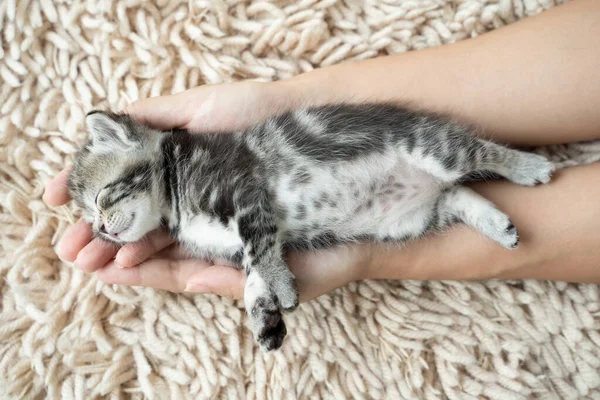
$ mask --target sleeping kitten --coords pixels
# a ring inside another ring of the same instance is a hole
[[[363,104],[359,105],[331,105],[288,112],[241,132],[191,135],[184,131],[161,132],[138,124],[129,116],[95,111],[85,117],[90,139],[76,155],[69,183],[69,192],[98,237],[120,244],[139,240],[149,232],[162,226],[199,256],[221,257],[240,262],[246,273],[245,304],[254,336],[265,351],[279,348],[287,332],[281,313],[298,307],[298,294],[294,277],[283,258],[284,249],[315,249],[335,244],[363,240],[402,242],[455,222],[463,222],[509,249],[516,248],[520,239],[510,219],[490,202],[460,183],[460,179],[471,173],[487,171],[503,176],[515,183],[528,186],[549,182],[553,165],[541,156],[510,149],[476,137],[469,128],[438,116],[387,104]]]

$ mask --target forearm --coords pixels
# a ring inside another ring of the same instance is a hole
[[[277,84],[287,87],[297,98],[315,105],[335,101],[407,101],[432,110],[451,113],[479,126],[497,140],[516,145],[540,145],[600,138],[600,80],[596,79],[600,66],[600,0],[577,0],[473,39],[430,49],[318,69]]]
[[[514,185],[504,181],[473,185],[474,189],[496,204],[500,209],[508,214],[519,231],[521,242],[516,250],[506,250],[477,232],[461,225],[454,225],[446,233],[428,235],[425,239],[407,244],[404,248],[374,246],[370,266],[365,274],[368,279],[401,279],[430,280],[452,279],[459,280],[500,278],[507,279],[542,279],[600,283],[600,201],[600,185],[594,183],[600,181],[600,163],[558,171],[550,184],[531,188]]]

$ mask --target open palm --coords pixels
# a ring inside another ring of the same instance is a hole
[[[244,273],[224,261],[217,261],[216,265],[208,263],[204,260],[186,258],[177,244],[163,231],[153,231],[139,242],[127,244],[120,248],[93,237],[91,225],[81,220],[68,229],[61,241],[60,248],[61,257],[87,272],[95,272],[100,280],[110,283],[151,287],[172,291],[209,292],[242,299],[245,279]],[[176,95],[151,98],[133,103],[125,111],[142,123],[161,129],[185,128],[195,133],[208,132],[229,132],[242,129],[292,105],[284,91],[276,89],[274,85],[251,82],[199,87]],[[287,255],[290,266],[297,278],[302,300],[313,298],[361,277],[361,271],[368,262],[370,250],[368,245],[343,247],[312,253],[294,253]],[[70,201],[66,185],[69,171],[68,167],[47,185],[44,199],[48,204],[58,206]]]

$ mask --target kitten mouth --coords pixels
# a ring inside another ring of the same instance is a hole
[[[102,236],[110,241],[118,243],[123,243],[125,242],[121,237],[132,229],[136,214],[137,213],[133,212],[127,223],[124,226],[119,232],[109,233],[104,230],[104,225],[100,228],[100,232]]]

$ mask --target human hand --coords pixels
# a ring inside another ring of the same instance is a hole
[[[127,244],[120,248],[93,237],[90,225],[81,220],[67,230],[59,246],[60,257],[87,272],[95,272],[100,280],[110,283],[151,287],[172,291],[209,292],[236,298],[242,298],[245,276],[242,272],[223,262],[212,265],[203,260],[184,258],[179,248],[165,232],[159,231],[152,232],[142,241]],[[244,128],[292,105],[294,96],[279,85],[244,82],[232,84],[205,86],[189,90],[180,94],[146,99],[132,104],[124,110],[140,122],[161,129],[185,128],[195,133],[214,131],[233,131]],[[369,258],[369,245],[342,247],[316,253],[288,254],[290,267],[297,277],[302,300],[313,298],[363,276],[361,269]],[[70,200],[66,187],[69,171],[68,167],[47,185],[44,200],[47,204],[55,206],[63,205]]]

